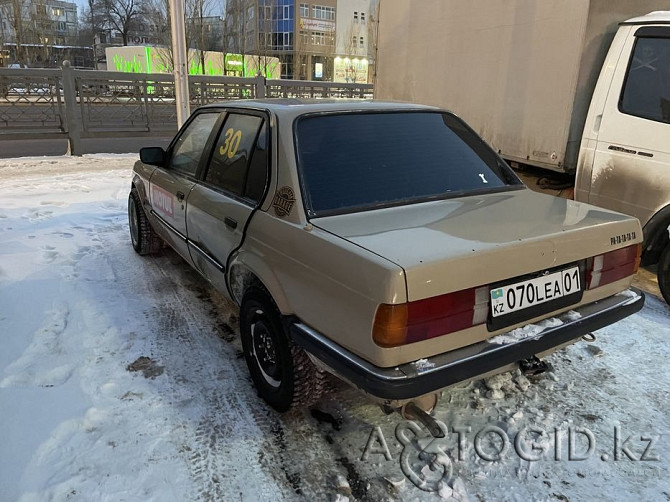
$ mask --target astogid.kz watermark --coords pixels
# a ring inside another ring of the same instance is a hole
[[[426,491],[438,491],[443,484],[452,481],[454,462],[463,462],[467,451],[473,451],[477,458],[491,462],[497,462],[512,454],[527,462],[550,461],[584,461],[598,455],[601,461],[656,462],[662,460],[656,448],[661,435],[648,433],[625,433],[620,426],[614,427],[613,433],[603,448],[596,449],[603,444],[597,442],[595,435],[588,428],[573,426],[544,429],[534,426],[525,427],[513,433],[494,425],[489,425],[474,431],[470,426],[450,427],[438,421],[445,438],[434,438],[415,422],[406,420],[398,423],[395,429],[395,438],[400,445],[399,461],[402,472],[417,487]],[[372,427],[360,460],[367,461],[381,456],[386,460],[394,460],[399,457],[393,455],[381,427]]]

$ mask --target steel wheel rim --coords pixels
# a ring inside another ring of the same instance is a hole
[[[129,222],[130,226],[131,240],[135,246],[139,241],[139,226],[138,215],[134,199],[131,198],[129,202]]]
[[[257,366],[267,384],[274,388],[278,388],[281,384],[281,378],[280,380],[281,366],[277,357],[277,349],[275,341],[266,325],[265,321],[261,319],[257,319],[251,326],[251,351]],[[256,314],[263,314],[263,311],[257,311]]]

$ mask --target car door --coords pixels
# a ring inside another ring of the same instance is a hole
[[[165,166],[157,168],[150,178],[149,195],[152,215],[158,223],[156,230],[183,258],[192,263],[186,240],[186,206],[188,197],[196,181],[196,175],[208,141],[213,132],[217,120],[221,114],[220,110],[197,112],[187,123],[178,134],[168,150]]]
[[[269,118],[261,112],[228,110],[225,120],[214,142],[213,147],[199,177],[201,181],[193,187],[189,198],[186,216],[189,246],[195,267],[218,289],[227,294],[225,278],[227,262],[230,255],[242,242],[247,221],[255,208],[259,205],[265,192],[269,176]]]
[[[635,216],[645,225],[653,214],[668,203],[668,189],[670,185],[670,151],[668,139],[670,135],[670,26],[644,26],[637,29],[626,41],[622,54],[630,54],[629,58],[621,58],[616,68],[603,113],[593,163],[590,192],[588,201],[593,204]]]

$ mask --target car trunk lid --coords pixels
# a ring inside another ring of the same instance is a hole
[[[638,242],[641,238],[638,222],[634,218],[586,204],[536,193],[527,189],[408,205],[313,219],[314,225],[339,236],[389,260],[403,268],[406,276],[408,302],[484,285],[551,269]]]

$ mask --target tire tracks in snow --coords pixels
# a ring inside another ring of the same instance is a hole
[[[173,425],[175,440],[179,442],[194,484],[193,500],[212,501],[242,497],[251,500],[273,500],[283,498],[287,495],[281,485],[277,485],[256,462],[255,452],[263,442],[263,432],[250,409],[256,397],[246,375],[246,367],[237,359],[234,347],[219,337],[217,322],[207,310],[207,304],[195,295],[203,290],[204,281],[179,257],[170,250],[142,261],[148,271],[134,287],[136,293],[149,297],[153,306],[147,315],[152,325],[150,334],[155,345],[155,356],[164,367],[169,382],[165,390],[170,395],[168,399],[176,412]]]
[[[156,256],[141,260],[148,271],[134,288],[137,294],[150,297],[154,306],[146,315],[153,324],[151,335],[155,340],[155,356],[165,368],[165,373],[170,382],[167,388],[172,404],[190,417],[175,427],[194,483],[194,500],[225,500],[239,496],[246,500],[305,499],[322,499],[337,492],[332,482],[337,474],[351,479],[353,500],[373,500],[368,494],[369,482],[355,469],[356,462],[349,459],[343,445],[321,432],[321,427],[306,410],[293,412],[280,416],[268,407],[256,394],[242,355],[237,326],[237,309],[212,288],[174,252],[167,250]]]

